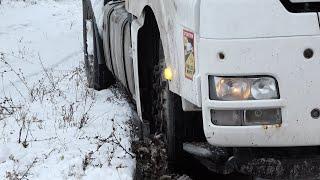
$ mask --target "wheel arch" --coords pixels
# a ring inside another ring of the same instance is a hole
[[[168,32],[165,26],[165,21],[163,17],[163,13],[162,11],[156,9],[159,9],[160,5],[148,4],[150,5],[145,5],[144,7],[139,14],[138,19],[138,20],[142,25],[141,29],[142,28],[146,26],[149,27],[150,27],[151,24],[148,23],[152,21],[154,25],[156,25],[157,30],[159,34],[158,34],[162,44],[163,48],[163,52],[165,56],[165,60],[167,64],[171,64],[171,62],[169,62],[171,58],[170,52],[168,49]],[[152,6],[158,6],[158,8],[154,7]],[[140,38],[139,36],[138,39]]]
[[[152,123],[153,118],[149,116],[152,111],[152,102],[147,100],[152,100],[151,96],[152,88],[154,88],[152,82],[152,76],[153,78],[152,70],[154,65],[158,64],[156,61],[162,60],[164,56],[166,66],[170,66],[172,63],[170,60],[170,53],[168,43],[169,36],[167,35],[165,30],[161,29],[161,24],[151,6],[146,5],[144,8],[141,17],[143,19],[143,23],[142,27],[138,30],[138,69],[139,79],[140,93],[140,97],[142,112],[142,119],[148,121]],[[191,127],[197,127],[197,131],[192,129],[193,133],[197,133],[195,137],[203,140],[203,125],[201,120],[194,123],[193,122],[202,118],[200,110],[199,112],[188,112],[189,118],[191,118],[189,122],[191,125]],[[178,98],[182,99],[179,94],[176,93]],[[159,49],[159,43],[163,47]],[[154,59],[150,58],[153,54]],[[158,40],[159,41],[154,41],[154,38]],[[158,46],[154,45],[158,43]],[[183,103],[180,100],[179,103]],[[151,132],[152,130],[152,124],[151,126]]]
[[[149,115],[151,115],[152,107],[151,101],[152,82],[153,73],[152,70],[154,66],[159,59],[159,52],[158,47],[159,41],[163,41],[163,38],[161,38],[159,25],[155,14],[150,5],[146,5],[143,9],[141,16],[138,20],[143,22],[141,27],[138,32],[137,40],[138,40],[137,46],[138,54],[138,68],[140,97],[141,105],[142,119],[149,121],[153,118]]]
[[[135,24],[132,29],[134,42],[133,43],[133,49],[137,51],[136,60],[137,67],[135,69],[135,84],[139,86],[139,88],[136,88],[136,98],[138,114],[141,119],[146,119],[145,115],[146,110],[145,109],[146,104],[143,100],[145,96],[146,87],[151,80],[147,80],[148,74],[143,72],[147,67],[151,68],[150,61],[150,56],[145,55],[151,52],[144,51],[144,49],[150,49],[152,43],[148,42],[150,36],[153,35],[157,36],[158,40],[161,40],[162,47],[166,66],[172,67],[174,75],[178,72],[178,66],[177,61],[173,61],[174,53],[171,53],[169,46],[168,41],[171,37],[169,32],[166,28],[166,18],[163,11],[165,11],[161,6],[162,0],[154,1],[142,2],[145,0],[141,0],[138,4],[129,5],[128,11],[133,14],[134,17],[136,17],[133,24]],[[176,78],[169,82],[169,89],[179,95],[180,91],[179,86],[180,88],[179,82],[180,83],[178,76],[175,76]],[[134,0],[128,2],[133,4]],[[144,4],[143,6],[140,4]]]
[[[166,65],[172,69],[174,75],[173,80],[169,82],[169,89],[176,94],[181,95],[180,76],[179,78],[180,65],[178,55],[179,54],[177,46],[179,46],[176,41],[176,38],[179,38],[176,33],[175,28],[176,18],[173,17],[176,12],[174,8],[174,2],[169,3],[163,0],[131,0],[130,3],[132,4],[139,1],[138,5],[130,5],[133,6],[129,8],[130,13],[137,17],[138,22],[143,26],[148,19],[153,19],[156,24],[159,31],[159,36],[161,40],[163,48],[163,52],[165,57],[165,61]]]

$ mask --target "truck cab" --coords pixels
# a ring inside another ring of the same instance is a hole
[[[101,26],[101,33],[97,31],[95,39],[96,49],[94,59],[100,80],[95,83],[102,87],[113,78],[118,79],[127,89],[135,101],[142,124],[150,126],[151,134],[162,132],[167,137],[169,161],[177,162],[181,151],[190,151],[214,171],[227,174],[236,171],[254,176],[285,179],[312,178],[319,176],[320,137],[318,132],[320,125],[320,99],[317,94],[320,89],[320,83],[317,75],[320,64],[320,28],[319,17],[320,3],[315,0],[223,0],[127,0],[125,1],[105,1],[101,7],[104,13],[102,21],[98,21],[94,15],[90,17],[86,16],[84,22],[91,18],[97,27]],[[209,152],[204,156],[194,151]],[[85,56],[89,56],[85,44]],[[89,6],[88,0],[84,0],[85,5]],[[202,138],[200,146],[198,140]],[[103,22],[100,26],[98,22]]]

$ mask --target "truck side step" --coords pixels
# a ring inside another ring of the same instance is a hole
[[[228,148],[216,147],[211,145],[206,142],[193,142],[191,143],[187,142],[189,143],[183,143],[183,147],[184,151],[190,154],[195,158],[197,159],[205,166],[210,170],[217,173],[225,174],[229,174],[235,171],[236,164],[232,155],[228,152]]]

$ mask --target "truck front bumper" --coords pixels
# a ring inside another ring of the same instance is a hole
[[[235,171],[252,176],[270,179],[281,179],[283,180],[288,179],[292,180],[293,179],[319,179],[320,175],[320,169],[319,162],[320,164],[319,148],[311,147],[302,147],[300,148],[253,148],[235,149],[234,163]]]
[[[204,131],[208,142],[213,145],[228,147],[250,147],[313,146],[320,145],[320,119],[315,119],[311,117],[311,111],[320,107],[320,98],[319,94],[320,90],[320,36],[299,36],[297,37],[286,37],[251,39],[235,39],[225,40],[200,38],[198,48],[199,68],[201,75],[202,104]],[[274,77],[278,82],[280,95],[280,99],[274,100],[227,101],[220,101],[210,100],[209,95],[209,83],[208,79],[209,75],[220,76],[241,76],[266,75]],[[215,126],[211,121],[211,110],[273,109],[274,108],[281,108],[282,114],[282,124],[269,126]],[[310,59],[306,59],[303,54],[306,48],[310,48],[314,50],[314,56]],[[218,54],[221,52],[226,56],[222,61]]]
[[[230,174],[234,172],[237,172],[251,176],[256,177],[272,179],[319,179],[320,175],[320,169],[319,162],[320,164],[319,147],[301,147],[289,148],[285,147],[275,148],[225,148],[213,146],[206,143],[184,143],[183,146],[184,150],[190,154],[211,171],[221,174]]]

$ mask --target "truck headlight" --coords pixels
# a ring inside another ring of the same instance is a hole
[[[238,77],[223,77],[209,76],[209,83],[210,99],[215,100],[229,101],[250,100],[276,99],[279,99],[279,95],[277,83],[275,79],[271,77]]]

